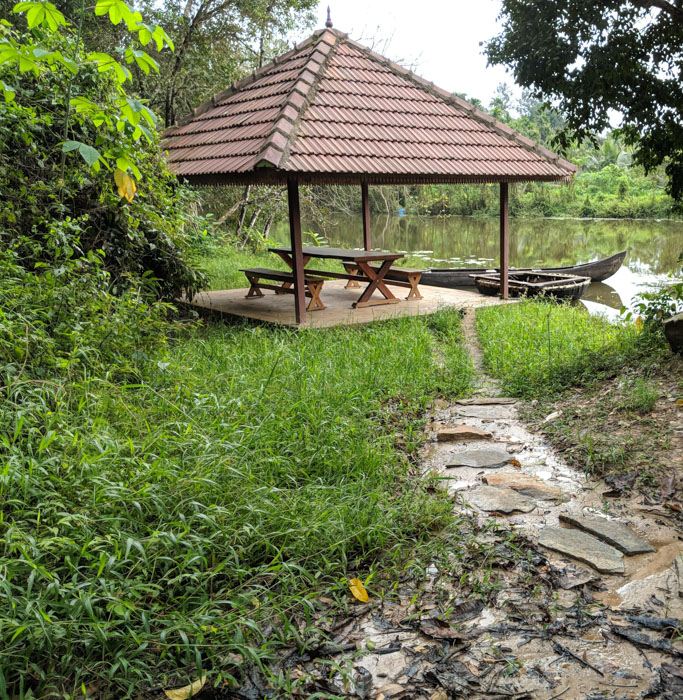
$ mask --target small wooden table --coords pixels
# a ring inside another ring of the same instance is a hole
[[[355,308],[388,303],[398,303],[400,300],[392,294],[384,281],[385,277],[395,260],[405,257],[403,253],[386,253],[378,251],[347,250],[343,249],[313,246],[302,247],[304,268],[312,258],[339,260],[343,263],[351,263],[361,271],[362,275],[306,269],[306,274],[317,275],[360,282],[367,281],[368,283],[358,299],[351,305]],[[292,270],[294,266],[290,247],[276,247],[268,250],[277,254]],[[377,289],[385,298],[372,300],[371,296]],[[370,267],[371,262],[380,262],[379,267]]]

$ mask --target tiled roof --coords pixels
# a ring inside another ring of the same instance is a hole
[[[566,180],[575,172],[576,167],[463,101],[331,29],[326,29],[194,110],[193,114],[165,132],[162,147],[168,151],[169,166],[177,175],[199,182],[281,182],[295,172],[303,182],[474,182]]]

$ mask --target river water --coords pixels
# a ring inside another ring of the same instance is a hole
[[[683,250],[683,221],[567,219],[514,219],[510,221],[510,265],[518,267],[559,266],[589,262],[626,249],[628,253],[621,269],[604,283],[592,284],[584,297],[584,303],[592,311],[600,311],[615,317],[622,305],[629,306],[635,295],[667,280],[669,275],[681,269],[677,262]],[[410,267],[491,267],[497,264],[499,240],[498,219],[471,217],[425,218],[414,216],[376,215],[371,220],[372,246],[384,250],[403,252],[411,256]],[[309,222],[303,221],[303,231],[314,231],[325,239],[327,245],[346,248],[357,248],[363,246],[361,216],[330,215],[326,218],[324,230]],[[285,225],[273,233],[277,240],[287,241],[288,233]],[[308,236],[308,243],[312,245],[312,237]]]

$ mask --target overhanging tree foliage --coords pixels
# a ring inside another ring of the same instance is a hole
[[[534,95],[554,104],[566,119],[566,128],[558,134],[557,145],[566,149],[572,139],[592,138],[609,127],[613,109],[623,114],[621,131],[626,142],[635,146],[635,161],[648,171],[663,165],[669,179],[668,192],[680,203],[683,199],[683,0],[608,0],[598,3],[588,0],[502,0],[503,32],[488,43],[486,49],[490,63],[510,65],[517,83],[532,90]]]

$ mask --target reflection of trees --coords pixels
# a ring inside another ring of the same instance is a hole
[[[643,270],[662,275],[676,269],[676,262],[683,248],[683,222],[608,220],[512,219],[510,223],[511,265],[520,267],[535,265],[559,266],[585,262],[610,255],[626,248],[630,250],[626,262],[636,273]],[[426,265],[437,267],[451,267],[466,266],[466,260],[498,259],[499,244],[498,220],[494,218],[453,217],[448,219],[386,216],[375,216],[372,221],[374,245],[388,250],[433,251],[425,260]],[[353,248],[362,246],[362,230],[360,217],[331,215],[333,225],[325,227],[330,245]],[[283,241],[287,240],[286,224],[281,224],[274,235]],[[305,221],[303,230],[318,230],[315,225]]]

